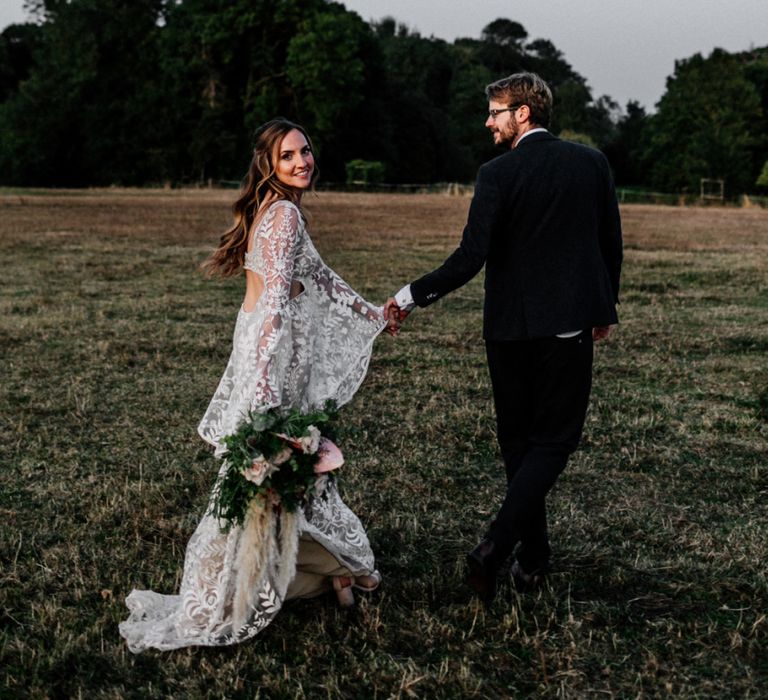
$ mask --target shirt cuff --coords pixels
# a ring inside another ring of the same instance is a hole
[[[408,284],[399,291],[395,296],[395,301],[401,310],[409,312],[414,308],[415,304],[412,296],[410,284]]]

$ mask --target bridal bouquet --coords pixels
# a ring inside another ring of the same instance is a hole
[[[304,414],[295,411],[285,414],[273,409],[263,414],[251,413],[234,434],[222,438],[227,450],[224,457],[228,466],[214,497],[211,514],[225,522],[225,531],[235,525],[242,526],[254,499],[260,499],[262,505],[293,512],[301,506],[313,492],[318,476],[338,468],[343,464],[342,454],[332,441],[321,435],[320,427],[335,418],[335,408],[330,402],[324,409]]]

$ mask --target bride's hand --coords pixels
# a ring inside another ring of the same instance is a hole
[[[390,335],[395,336],[399,331],[403,321],[407,316],[408,312],[401,309],[393,298],[389,298],[384,306],[384,316],[387,321],[387,326],[386,330]]]

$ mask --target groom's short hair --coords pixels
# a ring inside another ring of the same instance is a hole
[[[487,99],[505,103],[509,106],[526,104],[529,108],[531,113],[531,122],[537,126],[548,127],[551,119],[553,98],[551,90],[545,81],[537,74],[528,72],[519,72],[494,82],[487,85],[485,91]]]

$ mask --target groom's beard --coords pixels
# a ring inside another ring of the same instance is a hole
[[[493,130],[494,140],[494,144],[498,146],[506,145],[511,147],[515,139],[518,135],[519,131],[516,124],[514,122],[510,122],[503,127],[495,129]]]

